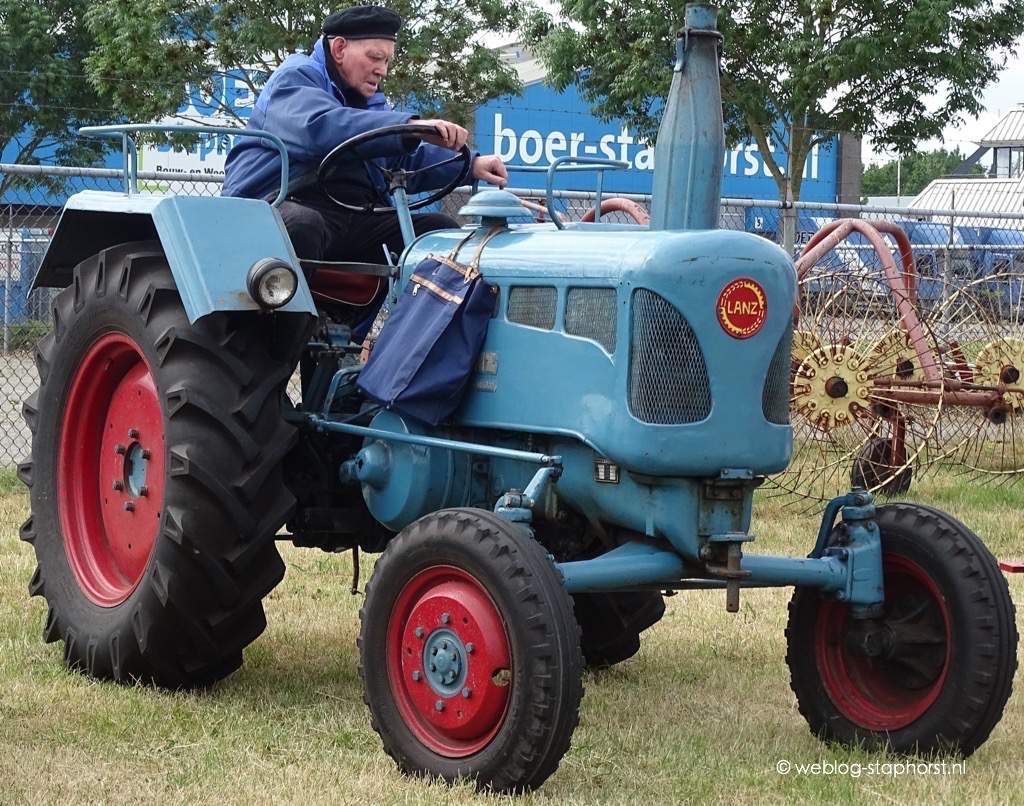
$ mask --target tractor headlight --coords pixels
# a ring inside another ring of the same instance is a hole
[[[294,296],[298,284],[296,272],[289,264],[278,258],[264,258],[253,265],[248,274],[247,285],[250,296],[264,309],[275,309],[286,305]]]

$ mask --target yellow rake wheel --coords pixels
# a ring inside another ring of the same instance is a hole
[[[845,269],[810,269],[800,283],[800,309],[794,340],[790,414],[794,435],[793,458],[787,470],[769,479],[776,492],[797,507],[811,508],[849,490],[852,483],[861,483],[877,492],[905,491],[915,462],[926,447],[939,419],[942,400],[941,380],[927,393],[928,400],[919,399],[925,390],[922,358],[906,332],[895,299],[880,271],[870,272],[859,266]],[[924,323],[918,336],[932,346],[936,341]]]

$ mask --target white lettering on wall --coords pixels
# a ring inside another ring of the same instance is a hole
[[[550,164],[560,156],[596,156],[626,162],[636,170],[653,171],[655,155],[654,147],[641,138],[635,138],[624,125],[617,133],[603,133],[596,141],[583,132],[567,132],[554,130],[544,133],[536,129],[529,129],[520,133],[506,124],[502,113],[494,112],[493,152],[506,162],[518,159],[524,164],[535,165],[543,161]],[[734,176],[771,176],[771,172],[756,143],[742,143],[725,152],[723,166],[726,174]],[[804,179],[819,179],[819,146],[814,146],[804,165]],[[769,151],[783,173],[787,173],[784,153],[773,143],[768,144]]]

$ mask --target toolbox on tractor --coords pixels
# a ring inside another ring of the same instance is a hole
[[[793,450],[789,413],[794,267],[782,249],[752,234],[718,229],[723,140],[715,10],[689,5],[659,139],[650,224],[512,222],[524,209],[508,191],[481,191],[462,211],[480,224],[413,238],[401,171],[390,184],[408,245],[396,267],[335,266],[388,280],[393,297],[427,255],[445,255],[470,234],[467,251],[496,228],[479,268],[497,291],[494,316],[461,405],[451,418],[433,427],[366,400],[358,388],[360,344],[353,343],[343,292],[311,291],[275,207],[287,190],[287,160],[277,201],[151,196],[135,192],[132,126],[102,128],[125,138],[126,193],[81,193],[69,200],[35,284],[65,287],[53,305],[54,328],[36,350],[41,387],[24,405],[34,444],[20,475],[31,488],[31,514],[21,531],[39,559],[29,590],[48,602],[44,638],[63,642],[66,663],[99,678],[190,688],[222,679],[240,666],[243,650],[266,626],[262,600],[285,574],[275,539],[328,550],[381,550],[360,611],[359,665],[374,728],[401,769],[508,792],[537,787],[556,770],[578,721],[583,666],[617,663],[638,651],[640,633],[664,615],[663,591],[719,590],[733,612],[744,588],[794,586],[785,638],[793,690],[811,730],[824,739],[903,751],[972,753],[1002,716],[1016,663],[1017,633],[1006,583],[982,542],[967,527],[937,509],[909,504],[875,505],[871,494],[856,489],[828,503],[807,557],[757,555],[749,531],[754,490],[765,475],[785,468]],[[301,395],[286,395],[296,365],[301,371]]]

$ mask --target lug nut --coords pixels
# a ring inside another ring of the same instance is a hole
[[[446,612],[441,614],[440,621],[443,624],[448,624],[451,618],[449,613]]]
[[[468,699],[470,698],[472,691],[471,689],[467,687],[462,689],[462,694],[463,698]]]
[[[475,649],[475,645],[472,643],[467,643],[465,648],[468,655],[473,653]]]
[[[432,648],[431,654],[435,657],[438,653],[438,649],[436,646]]]
[[[414,631],[415,637],[422,639],[425,633],[423,626],[417,626]]]
[[[411,677],[412,675],[412,680],[416,682],[419,682],[421,678],[421,672],[419,671],[413,671]]]
[[[144,485],[140,487],[139,491],[139,495],[143,497],[144,497],[148,496],[149,492],[148,487]]]
[[[137,439],[139,436],[139,431],[133,427],[128,430],[128,437],[131,439]]]
[[[122,481],[118,480],[113,480],[113,489],[116,491],[123,491],[124,485]]]
[[[124,503],[124,507],[125,511],[131,512],[135,512],[135,505],[132,501],[128,501]]]
[[[437,700],[435,703],[435,710],[439,712],[443,711],[444,709],[444,702],[441,700]]]

